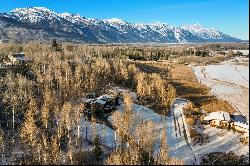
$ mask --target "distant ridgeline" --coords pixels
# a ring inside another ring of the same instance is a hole
[[[78,14],[61,13],[61,15],[43,7],[31,7],[29,8],[18,8],[13,10],[9,13],[0,13],[0,41],[12,40],[25,42],[31,40],[46,41],[56,39],[59,41],[86,43],[172,43],[195,42],[241,42],[243,40],[232,37],[212,28],[205,28],[199,24],[187,25],[180,27],[176,27],[163,23],[129,23],[117,18],[101,20],[95,19],[90,19],[83,17]]]

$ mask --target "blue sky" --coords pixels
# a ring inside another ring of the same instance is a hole
[[[60,13],[62,12],[77,13],[88,18],[96,18],[100,19],[113,18],[120,18],[129,22],[164,22],[171,25],[180,26],[187,24],[199,23],[204,26],[209,27],[213,27],[225,33],[239,38],[249,40],[249,0],[0,0],[0,12],[8,12],[13,9],[19,7],[33,7],[37,6],[42,7],[46,7],[56,12]]]

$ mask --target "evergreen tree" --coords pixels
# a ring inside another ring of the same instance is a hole
[[[102,156],[102,151],[100,139],[98,135],[96,135],[96,137],[94,139],[94,145],[93,154],[95,155],[96,159],[100,159],[101,154]]]

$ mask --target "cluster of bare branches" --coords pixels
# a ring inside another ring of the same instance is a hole
[[[169,157],[168,152],[167,138],[166,134],[166,130],[162,130],[162,133],[157,133],[155,129],[156,125],[151,121],[145,121],[140,123],[136,122],[135,116],[131,108],[132,100],[130,94],[124,94],[124,112],[117,112],[113,115],[113,119],[114,123],[117,128],[118,137],[118,142],[120,142],[119,148],[112,153],[106,161],[106,164],[117,165],[182,165],[183,163],[182,161],[175,158]],[[157,143],[158,137],[161,137],[160,144],[160,150],[155,154],[154,148]]]
[[[75,160],[74,154],[79,147],[81,119],[84,111],[84,105],[76,101],[90,93],[97,93],[107,85],[109,84],[127,87],[137,91],[138,95],[146,99],[154,100],[167,109],[175,96],[175,91],[173,87],[165,82],[158,74],[146,74],[142,72],[134,65],[118,56],[112,56],[118,53],[111,47],[98,47],[83,45],[63,45],[64,51],[53,51],[50,45],[38,43],[19,45],[12,43],[0,45],[0,56],[5,56],[12,52],[17,52],[21,49],[31,61],[27,62],[26,67],[27,71],[23,72],[17,71],[21,69],[12,70],[11,68],[3,69],[4,74],[0,78],[0,117],[1,121],[0,140],[0,144],[1,160],[6,163],[23,164],[75,164],[80,162]],[[125,96],[125,115],[119,115],[117,123],[124,123],[126,128],[121,129],[118,124],[118,132],[124,143],[129,142],[130,146],[120,151],[114,151],[106,163],[110,164],[118,162],[128,164],[130,161],[136,164],[144,163],[145,156],[152,157],[151,153],[152,149],[151,144],[153,137],[144,138],[142,133],[146,133],[154,128],[152,122],[141,124],[135,133],[139,134],[142,143],[137,143],[133,144],[135,135],[131,130],[131,125],[133,122],[131,111],[131,102],[129,98]],[[158,164],[175,163],[172,159],[159,157],[151,161]],[[126,159],[119,158],[120,161],[114,161],[121,151]],[[135,153],[136,159],[129,159],[132,153]],[[28,77],[31,73],[35,77]],[[145,150],[144,146],[150,148]],[[168,153],[161,150],[161,153]],[[176,164],[181,162],[176,160]],[[78,131],[76,135],[74,131]]]

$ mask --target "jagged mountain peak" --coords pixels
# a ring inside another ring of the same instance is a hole
[[[41,13],[43,12],[57,14],[53,11],[52,11],[49,9],[45,7],[29,7],[25,8],[17,8],[12,10],[11,13],[18,13],[27,14],[39,12]]]
[[[103,21],[106,23],[120,25],[127,25],[129,24],[125,21],[121,19],[117,18],[112,18],[108,19],[104,19]]]
[[[74,14],[70,14],[70,13],[65,12],[63,13],[57,14],[63,18],[70,18],[68,17],[77,18],[86,18],[84,17],[83,17],[79,14],[78,13]]]
[[[221,38],[222,33],[214,28],[207,28],[198,23],[194,23],[196,24],[188,24],[181,27],[182,29],[187,30],[194,34],[198,35],[204,38],[210,38],[212,39]]]
[[[157,22],[151,23],[130,23],[118,18],[105,19],[103,20],[92,18],[85,18],[79,14],[63,13],[57,13],[44,7],[29,7],[27,8],[17,8],[8,13],[0,13],[0,24],[4,35],[10,38],[30,40],[44,40],[50,38],[59,38],[66,41],[89,42],[96,42],[94,43],[103,42],[143,42],[141,43],[150,42],[191,42],[236,41],[242,41],[240,40],[225,34],[213,28],[207,28],[198,23],[186,25],[179,27],[173,26],[166,23]]]
[[[44,7],[30,7],[26,8],[17,8],[11,11],[10,13],[13,17],[17,17],[18,19],[26,22],[37,23],[43,20],[47,20],[58,19],[56,20],[60,19],[60,16],[55,12],[48,9]]]
[[[214,28],[208,28],[203,26],[199,23],[194,23],[196,24],[187,24],[181,27],[183,29],[185,29],[195,31],[202,31],[200,30],[207,31],[218,31]]]

